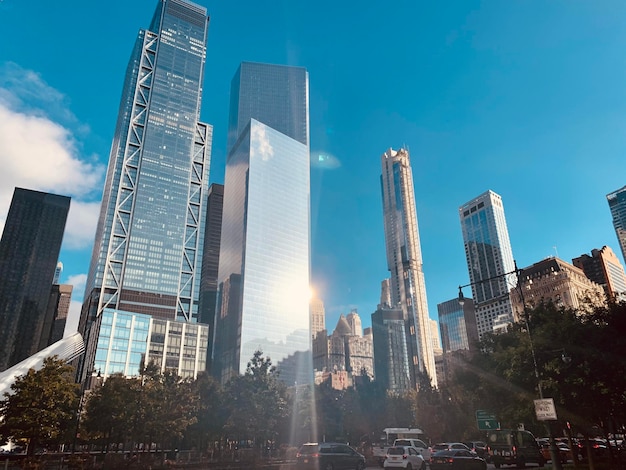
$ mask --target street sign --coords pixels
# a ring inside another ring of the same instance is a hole
[[[553,399],[551,398],[547,398],[545,399],[536,399],[534,400],[536,416],[539,421],[557,420],[557,416]]]
[[[476,410],[476,419],[479,430],[487,430],[485,431],[499,429],[499,423],[495,415],[489,412],[482,410]]]

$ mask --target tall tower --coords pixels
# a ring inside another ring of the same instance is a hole
[[[515,266],[501,196],[489,190],[461,206],[459,210],[467,263],[473,295],[479,338],[485,333],[493,331],[494,321],[500,317],[510,323],[512,319],[512,308],[509,290],[517,284],[515,274],[505,274],[514,272]]]
[[[326,330],[325,321],[325,309],[324,304],[322,300],[318,298],[312,298],[310,301],[311,330],[312,339],[320,332]]]
[[[149,330],[152,320],[159,320],[164,336],[171,326],[183,345],[187,344],[185,334],[208,336],[206,329],[176,327],[173,322],[194,323],[198,321],[198,303],[212,132],[212,127],[199,121],[208,25],[207,9],[184,0],[160,0],[149,28],[140,31],[127,69],[109,163],[79,329],[88,342],[82,376],[97,369],[105,376],[117,372],[135,376],[142,360],[136,350],[113,351],[106,341],[99,341],[101,334],[124,334],[121,322],[127,322],[131,331],[142,331],[142,344],[150,341],[143,332]],[[162,344],[149,350],[163,349],[160,365],[180,369],[185,361],[185,369],[195,374],[205,363],[188,365],[189,350],[178,358],[164,351],[167,347]],[[120,358],[123,352],[127,360],[111,361],[113,356]],[[100,331],[104,312],[106,328]]]
[[[623,187],[606,195],[612,217],[613,224],[619,243],[624,261],[626,262],[626,186]]]
[[[397,151],[390,149],[381,156],[382,168],[382,192],[384,225],[388,268],[391,274],[390,281],[391,304],[393,308],[400,307],[404,313],[404,318],[407,323],[406,330],[408,335],[407,346],[411,368],[411,379],[413,386],[418,384],[418,373],[428,373],[432,386],[437,387],[437,382],[435,364],[427,303],[413,182],[409,154],[405,148]]]
[[[51,291],[70,203],[69,197],[24,189],[15,188],[0,244],[0,371],[3,371],[29,357],[47,346],[51,333],[53,318],[47,316],[47,306]]]
[[[608,297],[619,301],[626,300],[626,274],[623,267],[618,258],[611,248],[604,245],[601,249],[593,249],[590,255],[584,254],[572,260],[573,265],[583,270],[586,276],[591,280],[603,287]]]
[[[478,337],[473,299],[466,297],[462,306],[459,302],[457,297],[437,305],[438,311],[443,351],[445,353],[460,350],[475,350]]]
[[[308,97],[308,74],[305,68],[243,62],[232,81],[219,274],[218,306],[212,369],[212,373],[224,383],[234,375],[244,373],[248,362],[256,350],[262,350],[281,371],[281,380],[288,384],[305,383],[312,381],[310,318],[309,313],[310,225],[309,207],[310,193],[310,165]]]

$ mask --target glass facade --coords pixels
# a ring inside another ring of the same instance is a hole
[[[208,22],[206,9],[184,0],[160,0],[149,30],[140,31],[127,71],[111,153],[79,330],[88,337],[87,366],[91,371],[98,337],[90,332],[91,326],[106,308],[149,315],[166,320],[197,322],[201,265],[202,261],[212,133],[212,126],[199,122]]]
[[[54,309],[49,312],[47,308],[50,296],[70,203],[70,197],[19,188],[15,188],[0,243],[0,371],[5,370],[48,346],[54,322]]]
[[[212,371],[223,383],[234,375],[244,373],[248,362],[256,350],[262,350],[281,371],[281,380],[290,385],[310,382],[312,378],[310,322],[309,311],[310,227],[309,223],[310,173],[308,138],[308,76],[303,68],[243,63],[235,76],[231,100],[231,123],[248,122],[242,129],[236,123],[228,131],[240,133],[229,151],[225,176],[219,275],[219,289]],[[287,109],[304,110],[291,115]]]
[[[120,374],[131,377],[139,375],[142,366],[152,362],[160,367],[176,371],[182,378],[195,378],[200,371],[205,371],[208,343],[208,326],[204,325],[158,319],[146,315],[110,309],[105,309],[99,318],[99,331],[94,366],[94,370],[100,372],[104,378],[112,374]]]
[[[390,274],[390,294],[392,307],[401,306],[405,313],[409,361],[413,366],[411,373],[413,384],[417,384],[418,373],[427,373],[433,386],[437,387],[437,381],[433,346],[427,302],[413,182],[409,153],[405,148],[397,151],[390,149],[381,156],[382,170],[381,180],[387,263]]]
[[[511,288],[516,286],[515,274],[505,274],[514,272],[515,266],[501,197],[492,191],[487,191],[459,208],[459,214],[462,228],[466,257],[476,312],[478,331],[480,335],[493,330],[495,318],[507,314],[512,322],[512,308],[509,293]]]
[[[459,350],[468,350],[473,349],[474,343],[478,341],[478,337],[476,323],[473,300],[465,297],[463,306],[461,306],[457,298],[456,298],[437,305],[439,318],[439,325],[441,333],[443,352],[446,353]]]
[[[608,194],[607,199],[611,213],[614,227],[622,253],[624,261],[626,262],[626,185],[618,190]]]
[[[411,377],[409,361],[409,353],[407,345],[407,339],[405,315],[401,309],[379,309],[371,315],[372,323],[374,367],[374,374],[376,381],[382,384],[389,392],[401,394],[413,388]]]

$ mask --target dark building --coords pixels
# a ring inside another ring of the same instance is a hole
[[[46,316],[46,321],[49,325],[50,334],[47,339],[42,337],[45,343],[42,347],[46,347],[62,339],[63,337],[69,311],[73,286],[65,284],[53,284],[50,295]]]
[[[457,298],[438,304],[439,325],[442,339],[443,352],[446,353],[458,350],[475,350],[475,346],[479,339],[473,299],[469,298],[464,299],[463,305],[460,304],[458,298]]]
[[[377,382],[381,383],[385,389],[392,393],[401,394],[413,388],[411,379],[407,348],[406,323],[402,308],[391,309],[380,306],[371,316],[373,340],[374,374]]]
[[[70,204],[69,197],[24,189],[16,188],[13,196],[0,243],[0,326],[0,371],[5,370],[46,347],[51,334],[52,320],[46,316],[47,308],[60,250]]]
[[[218,274],[222,219],[224,189],[224,185],[213,183],[209,188],[206,215],[206,225],[204,239],[204,245],[201,277],[199,307],[199,322],[208,324],[213,329],[215,315],[217,291],[218,291]]]

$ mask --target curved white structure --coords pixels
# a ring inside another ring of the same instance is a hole
[[[11,386],[15,381],[18,376],[25,375],[31,368],[37,370],[41,369],[46,358],[53,356],[57,356],[58,358],[69,362],[84,353],[85,347],[81,333],[76,333],[57,342],[40,351],[10,368],[0,373],[0,399],[4,397],[4,393],[11,393]]]

